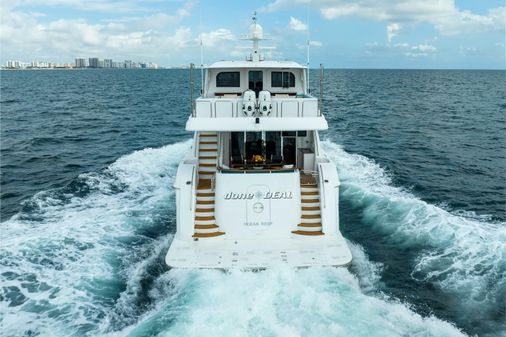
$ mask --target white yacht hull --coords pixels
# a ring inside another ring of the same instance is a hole
[[[309,238],[293,235],[291,239],[281,240],[228,240],[223,237],[194,241],[185,241],[174,239],[166,256],[165,261],[169,267],[180,268],[258,269],[273,267],[280,265],[288,265],[294,267],[329,266],[348,266],[352,260],[352,256],[344,238],[338,233],[333,235]]]
[[[190,151],[179,168],[175,183],[177,212],[177,230],[165,259],[167,266],[174,268],[262,269],[284,264],[294,267],[327,266],[347,266],[352,262],[352,256],[345,240],[339,230],[339,180],[335,166],[323,156],[317,161],[319,176],[309,176],[296,169],[249,173],[217,171],[212,163],[213,171],[200,171],[203,181],[196,178],[196,160]],[[205,150],[206,157],[214,156],[214,153]],[[208,144],[211,135],[203,138]]]

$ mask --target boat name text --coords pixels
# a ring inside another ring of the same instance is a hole
[[[230,192],[225,195],[225,200],[251,200],[255,198],[260,199],[268,200],[275,199],[292,199],[293,197],[293,193],[291,192],[270,192],[262,193],[261,197],[257,194],[253,193],[236,193]]]

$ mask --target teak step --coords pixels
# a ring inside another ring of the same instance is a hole
[[[217,152],[217,149],[199,149],[200,152]]]
[[[192,235],[192,237],[197,238],[202,238],[215,237],[220,236],[226,234],[223,232],[214,232],[210,233],[196,233]]]
[[[207,205],[213,204],[216,202],[213,200],[198,200],[197,199],[196,204],[200,204]]]
[[[321,223],[301,223],[297,226],[304,227],[309,227],[313,228],[316,227],[320,227],[322,226]]]
[[[303,199],[302,198],[301,203],[318,203],[320,202],[319,199]]]
[[[214,208],[197,208],[196,207],[195,212],[200,213],[214,213]]]
[[[215,217],[213,216],[195,216],[195,221],[208,221],[215,220]]]
[[[218,143],[216,142],[218,141],[200,141],[199,144],[213,145]]]
[[[197,189],[200,190],[207,190],[211,189],[211,180],[209,179],[204,179],[200,178],[198,184]]]
[[[217,134],[200,134],[200,137],[217,137]]]
[[[310,207],[306,207],[302,206],[302,211],[319,211],[320,209],[320,207],[318,206]]]
[[[196,196],[199,197],[214,197],[215,195],[215,193],[214,192],[208,193],[201,192],[197,192]]]
[[[195,224],[195,229],[209,229],[218,228],[220,227],[214,224],[204,225],[199,224]]]
[[[199,166],[210,167],[214,167],[217,165],[213,163],[199,163]]]
[[[303,214],[302,213],[301,218],[306,219],[317,219],[321,218],[321,215],[319,214]]]
[[[307,185],[305,184],[312,185],[316,184],[316,178],[311,175],[302,174],[301,173],[300,178],[301,185]]]
[[[307,231],[295,230],[297,231],[292,231],[293,234],[301,235],[312,236],[318,236],[323,235],[325,234],[321,231]]]
[[[202,159],[217,159],[217,156],[199,156],[199,160]]]
[[[317,195],[320,193],[317,191],[301,191],[301,195]]]

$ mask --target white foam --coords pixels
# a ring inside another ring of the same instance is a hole
[[[362,209],[364,222],[373,228],[387,235],[395,243],[404,248],[424,249],[419,252],[419,259],[412,271],[412,276],[417,279],[433,283],[443,291],[453,295],[458,304],[456,310],[461,310],[461,315],[487,319],[490,310],[495,311],[504,299],[506,263],[506,225],[486,221],[486,217],[470,216],[461,212],[455,214],[420,200],[410,193],[392,185],[391,178],[377,163],[361,155],[347,153],[340,146],[325,140],[324,146],[329,156],[336,162],[342,183],[342,198]]]
[[[381,274],[383,270],[383,264],[376,262],[370,261],[368,257],[363,248],[359,245],[351,241],[347,240],[347,243],[352,253],[353,259],[351,269],[355,275],[357,275],[359,284],[363,292],[367,294],[370,293],[376,293],[380,287],[380,282]]]
[[[129,243],[143,239],[149,247],[150,238],[137,233],[137,229],[148,228],[169,208],[173,208],[170,198],[173,194],[172,187],[177,165],[190,146],[190,140],[156,149],[144,149],[122,157],[102,172],[80,175],[79,180],[91,191],[81,197],[74,195],[64,196],[62,191],[41,192],[32,198],[31,203],[37,208],[32,211],[36,216],[19,214],[2,224],[2,242],[0,254],[3,267],[1,279],[4,291],[8,287],[17,288],[28,300],[17,306],[9,306],[6,298],[1,304],[3,334],[18,336],[24,331],[36,331],[44,335],[67,335],[85,332],[109,312],[106,302],[111,300],[101,294],[106,293],[117,284],[117,270],[122,258],[127,257],[130,263],[135,263],[136,248]],[[12,272],[18,275],[10,277],[5,272]],[[153,240],[152,246],[160,245]]]
[[[159,291],[153,294],[161,300],[158,307],[147,315],[135,326],[112,335],[146,336],[149,331],[151,336],[239,336],[382,336],[388,337],[403,336],[465,336],[458,329],[448,323],[432,317],[423,317],[415,313],[403,304],[384,300],[363,294],[356,278],[345,268],[313,268],[296,270],[287,268],[281,268],[257,272],[233,271],[229,273],[209,270],[188,271],[184,270],[172,270],[159,279]]]

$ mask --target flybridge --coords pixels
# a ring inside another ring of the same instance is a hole
[[[308,68],[292,61],[282,61],[264,60],[260,52],[259,42],[264,39],[262,27],[257,23],[254,15],[247,39],[252,41],[253,45],[250,55],[245,61],[220,61],[209,66],[203,71],[202,95],[192,102],[192,113],[187,123],[186,129],[190,131],[221,131],[228,130],[232,131],[265,130],[327,130],[327,123],[322,114],[321,93],[323,86],[320,84],[320,100],[311,95],[308,85]],[[320,81],[321,83],[323,74],[321,71]]]
[[[208,131],[289,130],[325,130],[328,126],[321,110],[321,101],[309,94],[305,82],[305,75],[304,68],[280,68],[208,68],[205,73],[204,92],[202,96],[196,99],[192,105],[192,114],[187,123],[186,129],[190,131]]]

